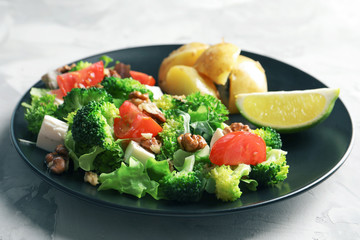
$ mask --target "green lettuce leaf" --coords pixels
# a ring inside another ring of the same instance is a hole
[[[169,167],[169,164],[167,160],[158,161],[152,158],[151,158],[146,161],[146,163],[145,168],[147,173],[151,180],[158,181],[165,176],[171,174]]]
[[[76,154],[75,149],[75,142],[72,136],[71,130],[70,132],[69,130],[65,138],[65,145],[66,147],[69,151],[69,155],[72,160],[73,160],[75,170],[79,168],[79,167],[85,171],[89,171],[94,169],[94,165],[93,164],[96,157],[101,153],[105,151],[103,148],[96,146],[92,147],[88,152],[79,156]]]
[[[151,180],[149,176],[145,171],[144,165],[139,161],[133,158],[130,158],[128,167],[125,163],[122,163],[120,168],[112,172],[107,174],[103,173],[99,176],[99,180],[101,184],[98,189],[99,191],[102,190],[113,189],[123,193],[129,194],[135,196],[139,198],[143,197],[147,193],[151,195],[154,199],[158,199],[158,188],[159,184],[155,181]]]

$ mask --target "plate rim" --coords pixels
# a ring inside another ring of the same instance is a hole
[[[318,185],[332,175],[342,166],[349,156],[353,147],[355,136],[353,119],[345,102],[339,97],[340,102],[344,105],[345,110],[349,117],[351,130],[351,138],[348,146],[345,152],[337,164],[324,174],[315,180],[305,186],[281,196],[268,200],[234,208],[209,210],[203,211],[186,211],[181,213],[175,210],[155,210],[151,209],[126,206],[121,205],[95,198],[78,192],[59,183],[55,180],[47,176],[44,171],[40,170],[30,162],[20,148],[19,143],[15,136],[14,124],[17,111],[21,106],[21,104],[31,88],[41,83],[41,79],[34,84],[23,94],[13,110],[10,122],[10,139],[17,152],[29,167],[43,180],[50,185],[63,192],[69,194],[87,202],[100,206],[123,211],[148,215],[167,216],[175,216],[184,217],[188,216],[195,217],[231,214],[234,213],[246,210],[265,206],[272,203],[277,202],[297,196]],[[152,45],[135,46],[97,53],[71,62],[76,62],[85,59],[118,52],[119,51],[145,48],[162,47],[172,47],[181,46],[181,44],[156,44]],[[321,81],[297,67],[268,56],[250,51],[242,50],[243,52],[267,58],[268,60],[275,61],[302,72],[302,73],[307,75],[316,80],[325,86],[328,87]]]

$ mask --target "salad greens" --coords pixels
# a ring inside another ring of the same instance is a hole
[[[214,167],[210,172],[211,176],[215,183],[215,191],[217,198],[218,198],[224,201],[234,201],[242,196],[242,192],[239,187],[241,178],[245,177],[245,178],[249,176],[251,169],[250,165],[240,164],[234,170],[228,165],[223,165]]]
[[[101,83],[101,84],[108,93],[114,98],[114,102],[117,107],[121,106],[122,103],[129,98],[129,95],[131,92],[138,91],[142,93],[146,93],[149,94],[149,97],[151,101],[153,98],[153,92],[148,89],[143,85],[139,82],[131,78],[126,78],[122,79],[114,77],[106,77]]]
[[[71,68],[70,72],[78,71],[83,69],[92,65],[92,63],[84,61],[80,61],[72,68]]]
[[[205,193],[212,194],[222,201],[234,201],[240,198],[244,188],[254,191],[259,187],[265,187],[280,183],[286,179],[289,167],[286,162],[286,152],[282,150],[281,136],[272,128],[259,128],[251,130],[250,134],[254,135],[266,144],[266,161],[252,165],[241,163],[233,165],[216,165],[210,160],[212,152],[209,144],[222,136],[215,136],[215,132],[222,132],[225,127],[230,128],[225,123],[228,119],[229,112],[218,98],[198,92],[185,96],[174,96],[166,94],[156,98],[150,89],[133,78],[105,77],[99,84],[82,88],[73,88],[64,96],[61,104],[56,103],[56,96],[48,89],[31,88],[31,102],[22,104],[26,110],[25,118],[28,122],[28,130],[37,135],[45,115],[49,115],[67,123],[69,127],[64,142],[75,171],[95,173],[98,177],[100,191],[110,189],[140,198],[148,194],[157,200],[161,199],[184,202],[199,201]],[[135,91],[148,95],[148,99],[143,101],[150,104],[162,114],[166,120],[161,121],[148,112],[144,113],[141,106],[129,102],[129,94]],[[179,137],[185,134],[202,137],[207,144],[191,152],[185,151]],[[86,72],[91,63],[80,61],[68,74],[81,70]],[[106,67],[114,60],[103,55],[104,66]],[[124,110],[125,103],[137,111]],[[151,143],[150,148],[142,143]],[[129,145],[134,147],[130,152]],[[118,137],[125,133],[124,138]]]
[[[111,95],[107,93],[108,92],[101,88],[92,87],[90,88],[75,88],[70,92],[63,98],[64,102],[64,103],[60,105],[58,109],[56,111],[56,117],[59,119],[64,120],[68,115],[68,114],[77,110],[89,103],[91,101],[100,101],[113,102],[112,97]]]
[[[49,90],[45,89],[32,88],[30,92],[31,98],[31,104],[23,102],[22,105],[25,109],[25,118],[28,123],[28,128],[32,133],[37,134],[39,133],[43,120],[46,115],[54,116],[57,110],[57,106],[55,103],[55,95],[47,94]]]

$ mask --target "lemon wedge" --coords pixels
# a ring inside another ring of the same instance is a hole
[[[259,93],[238,94],[236,97],[236,105],[242,115],[250,122],[257,126],[268,126],[273,128],[280,132],[296,132],[308,128],[317,124],[324,120],[329,116],[340,93],[340,89],[328,88],[318,88],[320,89],[288,91],[278,91]]]

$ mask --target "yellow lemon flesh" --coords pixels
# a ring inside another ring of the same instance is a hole
[[[341,89],[323,88],[318,89],[308,90],[268,92],[262,93],[240,94],[236,96],[236,105],[242,115],[250,122],[257,126],[269,126],[281,132],[295,132],[312,126],[324,120],[329,116],[338,97]]]

